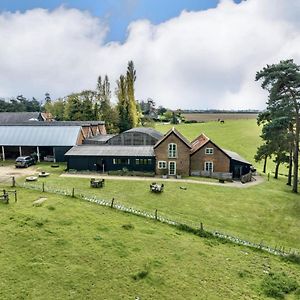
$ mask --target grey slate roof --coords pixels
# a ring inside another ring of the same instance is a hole
[[[33,125],[29,126],[0,126],[0,146],[75,146],[82,126],[57,126],[53,127],[43,126],[37,126]]]
[[[42,120],[42,117],[40,112],[0,112],[0,124],[18,123],[23,122],[39,121]]]
[[[222,149],[231,159],[242,162],[242,163],[246,163],[247,164],[252,165],[251,163],[246,160],[238,154],[235,152],[224,149]]]
[[[102,125],[106,123],[103,121],[48,121],[46,122],[35,122],[34,124],[31,122],[17,122],[2,124],[0,122],[0,125],[7,126],[33,126],[31,125],[38,126],[83,126],[98,125]]]
[[[154,153],[153,146],[126,146],[120,145],[122,146],[116,145],[117,146],[111,145],[82,145],[76,146],[71,148],[64,156],[113,156],[120,157],[124,156],[143,157],[153,157]]]
[[[152,128],[146,127],[134,127],[136,128],[132,128],[124,132],[138,132],[147,134],[158,140],[162,138],[163,136],[163,134],[156,130]]]
[[[107,134],[103,135],[101,134],[90,138],[87,138],[85,141],[86,144],[104,144],[111,138],[115,136],[115,134]]]

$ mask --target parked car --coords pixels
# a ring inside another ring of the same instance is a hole
[[[35,161],[32,157],[28,156],[21,156],[23,157],[18,157],[15,162],[15,167],[17,168],[22,167],[26,168],[30,166],[35,164]]]

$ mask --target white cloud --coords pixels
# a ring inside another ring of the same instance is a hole
[[[24,13],[0,13],[0,96],[8,97],[22,94],[28,97],[34,96],[42,98],[45,91],[49,91],[53,97],[63,96],[69,93],[95,87],[97,75],[108,74],[114,84],[118,76],[125,71],[128,60],[133,59],[137,70],[136,97],[140,99],[153,98],[158,103],[171,108],[188,108],[201,109],[206,108],[233,109],[261,108],[265,106],[266,95],[261,89],[259,83],[254,82],[256,72],[268,63],[275,63],[282,59],[293,58],[300,63],[300,4],[298,0],[247,0],[238,5],[229,0],[224,0],[214,9],[196,12],[182,12],[179,16],[158,25],[153,25],[147,20],[139,20],[131,23],[128,28],[128,37],[124,43],[109,43],[105,44],[104,40],[109,29],[104,22],[92,16],[87,12],[61,7],[53,11],[38,9],[31,10]]]

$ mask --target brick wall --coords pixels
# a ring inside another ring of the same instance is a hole
[[[190,159],[190,148],[180,139],[172,132],[161,144],[154,149],[156,160],[156,174],[161,175],[168,174],[168,166],[169,166],[168,162],[171,161],[175,161],[176,163],[176,174],[187,176],[189,175]],[[169,143],[173,143],[177,144],[177,158],[169,158],[168,155],[168,145]],[[158,161],[166,161],[167,163],[167,169],[158,169]]]
[[[199,150],[192,155],[190,165],[191,163],[191,172],[203,171],[204,169],[204,165],[205,161],[209,161],[213,162],[213,172],[230,172],[230,159],[220,150],[210,142],[209,142]],[[205,148],[213,148],[213,154],[205,154]]]

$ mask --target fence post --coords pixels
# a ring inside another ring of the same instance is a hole
[[[158,216],[157,212],[158,212],[156,208],[155,210],[155,220],[159,219],[158,218]]]
[[[17,202],[17,193],[16,189],[14,193],[15,195],[15,202]]]
[[[200,230],[203,231],[203,223],[201,221],[200,226]]]
[[[12,180],[12,187],[15,187],[16,183],[15,181],[15,177],[13,175]]]
[[[114,202],[114,198],[112,198],[111,204],[111,208],[113,208]]]
[[[42,186],[42,192],[45,192],[45,183],[43,181]]]
[[[75,195],[75,190],[76,189],[72,188],[72,196],[74,199]]]

